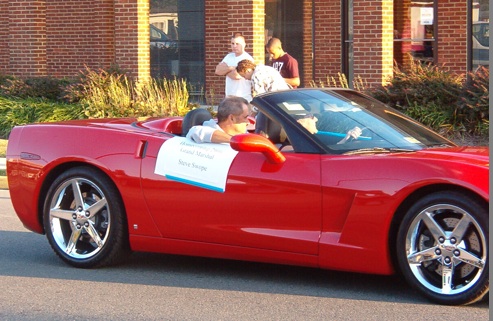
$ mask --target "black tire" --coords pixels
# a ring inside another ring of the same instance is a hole
[[[396,253],[399,266],[408,283],[434,302],[447,305],[461,305],[473,303],[483,298],[489,292],[489,280],[488,243],[489,235],[487,206],[476,199],[457,192],[446,191],[430,194],[416,202],[406,213],[398,231]]]
[[[77,167],[68,170],[59,176],[50,187],[44,204],[43,221],[48,240],[55,253],[68,264],[78,268],[90,268],[106,266],[118,263],[124,258],[129,251],[125,209],[120,196],[114,185],[109,178],[97,170],[89,167]]]

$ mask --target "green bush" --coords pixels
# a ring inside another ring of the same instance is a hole
[[[198,106],[188,103],[189,95],[186,80],[168,79],[141,81],[134,81],[128,78],[122,70],[113,67],[107,70],[92,70],[87,68],[71,81],[65,80],[58,80],[48,77],[23,79],[0,74],[0,137],[7,138],[12,128],[16,125],[38,122],[48,122],[87,118],[166,116],[184,115],[191,109]]]
[[[373,89],[370,93],[379,100],[384,102],[393,107],[404,111],[411,106],[415,104],[425,106],[429,104],[433,104],[439,106],[456,105],[457,100],[462,91],[463,77],[447,72],[437,66],[429,64],[425,64],[415,61],[411,61],[410,66],[406,69],[401,69],[397,66],[394,67],[393,76],[388,84],[379,88]]]
[[[0,96],[0,126],[0,138],[8,138],[10,132],[14,126],[38,122],[49,122],[84,118],[83,110],[80,105],[68,104],[37,98],[28,98],[24,99],[18,98],[7,98]]]
[[[332,76],[327,76],[325,80],[313,81],[313,80],[309,82],[309,87],[318,88],[353,88],[359,91],[365,91],[367,84],[359,75],[355,77],[352,82],[352,87],[349,86],[349,82],[345,74],[341,73],[338,73],[337,78]]]
[[[423,64],[419,62],[411,62],[410,68],[404,70],[394,66],[394,74],[387,85],[367,91],[373,97],[405,113],[435,130],[443,134],[452,135],[483,135],[487,134],[489,127],[489,116],[488,112],[489,100],[489,71],[485,67],[467,75],[456,75],[447,71],[443,68],[429,64]]]
[[[0,94],[7,97],[28,98],[42,98],[60,102],[63,99],[64,89],[70,82],[65,79],[58,79],[50,77],[20,78],[14,77],[0,77]]]
[[[7,138],[12,128],[16,125],[20,125],[35,122],[38,118],[36,104],[30,104],[26,103],[24,104],[16,100],[0,97],[0,113],[3,117],[0,117],[0,137]]]
[[[412,102],[406,109],[406,114],[416,120],[440,133],[444,134],[448,134],[452,133],[455,128],[450,122],[450,119],[453,119],[453,115],[450,114],[451,110],[447,108],[443,108],[435,103],[431,102],[424,106],[416,102]]]
[[[459,119],[464,123],[466,128],[472,132],[481,135],[488,135],[489,125],[489,69],[485,67],[481,67],[474,72],[470,72],[465,83],[463,92],[459,103],[458,114]]]
[[[168,116],[183,115],[194,106],[188,104],[189,95],[186,81],[177,79],[148,80],[144,81],[133,81],[124,74],[108,72],[104,70],[95,71],[87,68],[81,77],[81,81],[67,87],[67,99],[72,102],[78,102],[84,106],[86,117],[93,118],[138,116]]]
[[[2,139],[0,139],[0,157],[6,157],[6,151],[8,143],[8,140]]]
[[[111,78],[116,78],[123,77],[126,73],[118,68],[112,67],[108,70],[100,69],[97,71],[92,70],[86,66],[84,70],[80,71],[73,81],[65,87],[64,92],[64,99],[68,102],[73,103],[77,103],[86,98],[90,94],[86,91],[88,87],[97,87],[102,89],[106,89]]]

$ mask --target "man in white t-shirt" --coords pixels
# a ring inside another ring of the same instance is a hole
[[[246,45],[244,37],[240,33],[236,33],[231,39],[231,44],[232,52],[226,55],[222,61],[216,66],[215,75],[225,76],[226,79],[225,84],[225,96],[237,96],[242,97],[249,102],[252,100],[251,87],[250,81],[245,79],[237,73],[236,68],[239,61],[246,59],[254,61],[251,55],[244,51]]]

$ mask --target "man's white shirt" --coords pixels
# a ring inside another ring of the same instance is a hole
[[[251,88],[251,84],[249,80],[243,78],[239,80],[234,80],[226,76],[225,87],[225,96],[237,96],[245,98],[249,103],[252,99]],[[237,56],[233,53],[230,53],[224,57],[223,62],[230,66],[236,67],[239,61],[246,59],[254,61],[253,57],[249,54],[245,52],[239,56]]]

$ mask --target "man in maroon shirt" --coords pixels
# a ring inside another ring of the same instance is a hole
[[[291,56],[282,49],[282,45],[281,41],[277,38],[272,37],[266,45],[266,49],[270,56],[270,65],[279,71],[282,76],[286,82],[288,84],[293,88],[297,88],[300,84],[298,64],[297,60]]]

